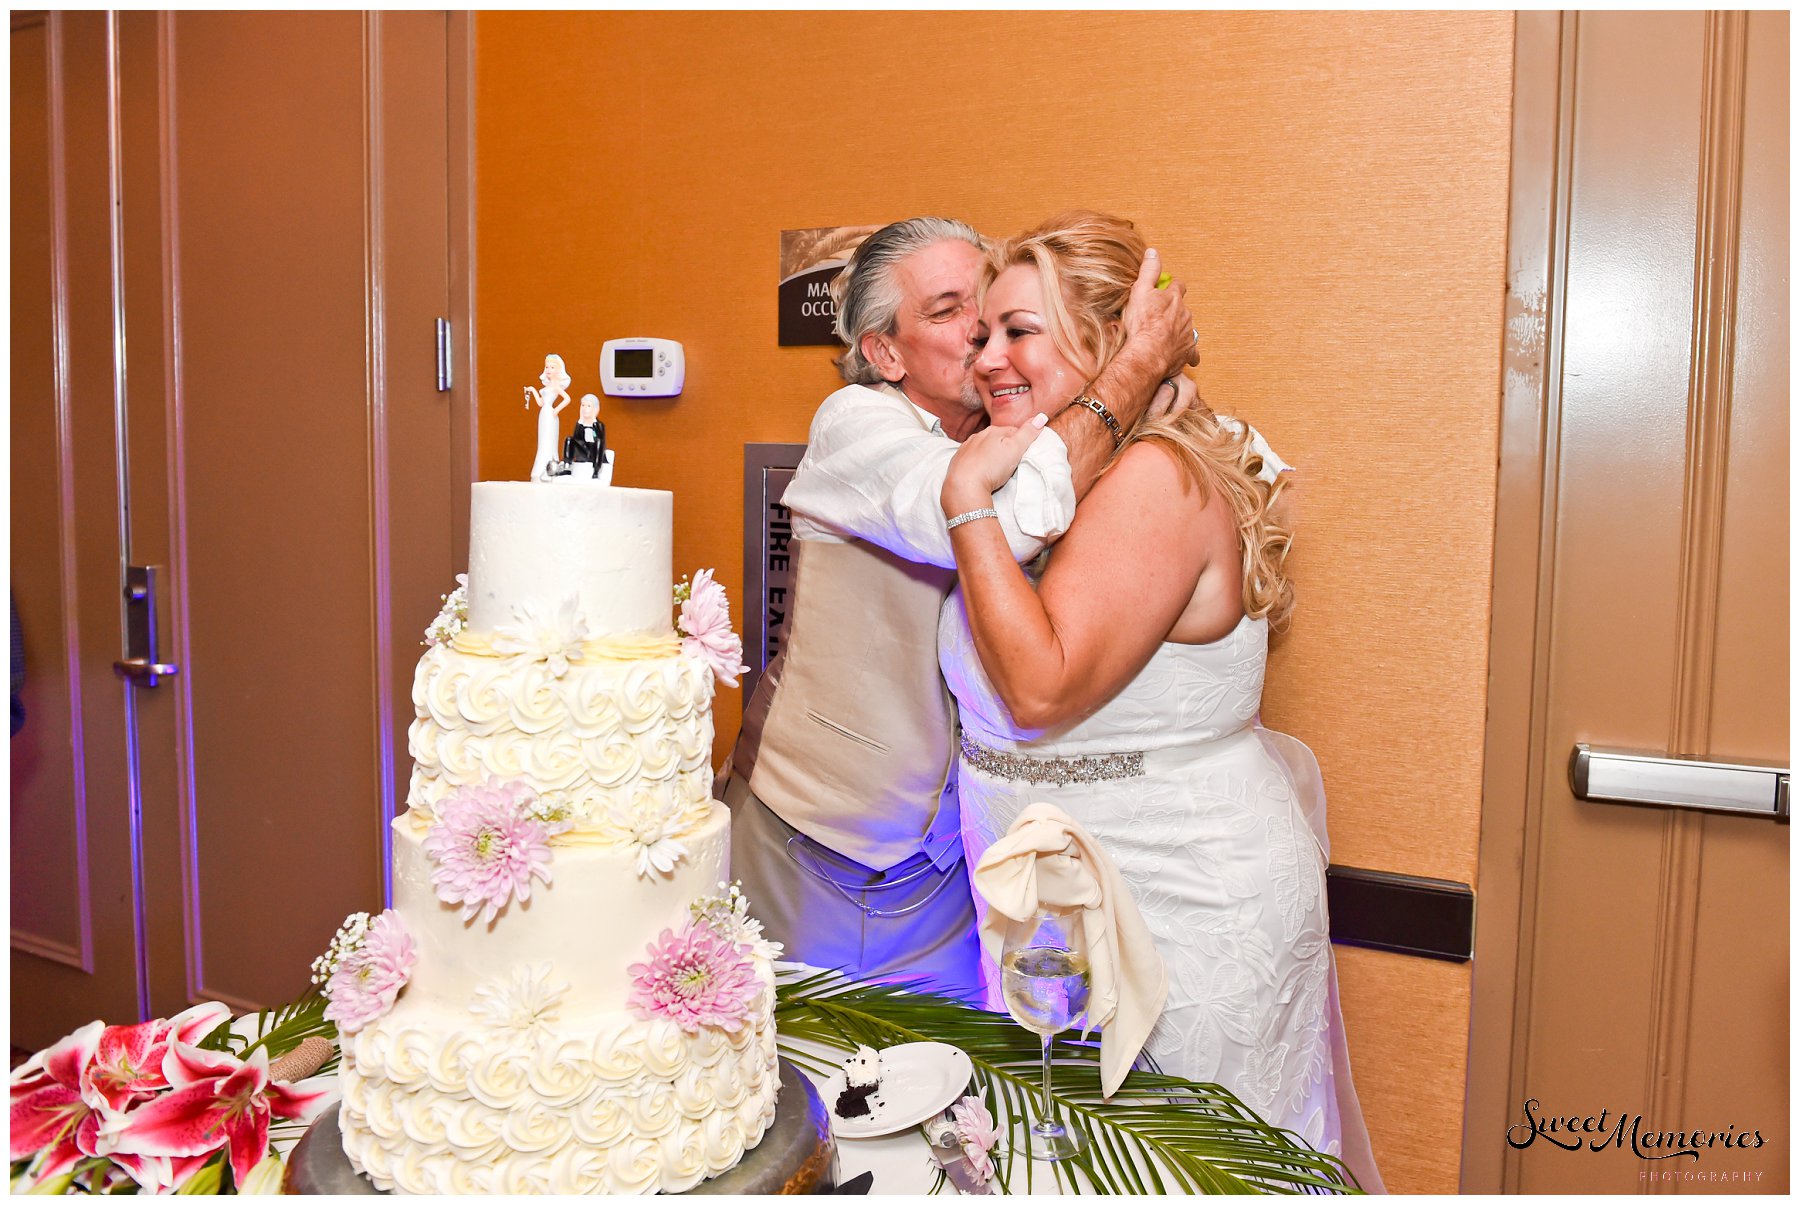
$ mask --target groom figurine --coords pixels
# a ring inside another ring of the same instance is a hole
[[[579,419],[572,433],[565,439],[562,459],[568,465],[589,464],[594,477],[599,478],[605,461],[605,426],[598,420],[599,398],[590,392],[580,399]]]
[[[979,952],[955,794],[955,707],[938,669],[937,617],[957,575],[939,497],[956,445],[987,423],[967,377],[983,242],[964,222],[920,217],[889,225],[865,239],[832,287],[845,354],[837,363],[847,385],[827,398],[812,421],[808,450],[782,500],[793,516],[794,601],[785,650],[760,678],[719,790],[733,813],[731,864],[771,938],[783,942],[790,958],[859,975],[894,974],[928,978],[956,995],[979,996]],[[1076,505],[1116,449],[1110,430],[1096,411],[1074,405],[1052,420],[993,502],[1015,558],[1028,561],[1068,528]],[[1161,381],[1195,359],[1193,327],[1179,284],[1158,292],[1159,262],[1151,251],[1126,311],[1126,345],[1089,389],[1126,429],[1141,416]]]

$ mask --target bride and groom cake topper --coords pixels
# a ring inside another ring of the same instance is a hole
[[[606,449],[605,426],[598,418],[599,397],[589,392],[581,397],[575,429],[566,439],[561,437],[560,414],[571,402],[567,387],[572,383],[561,356],[552,353],[546,357],[539,388],[524,387],[527,407],[535,403],[538,408],[536,445],[530,479],[536,481],[567,479],[610,484],[615,455]]]

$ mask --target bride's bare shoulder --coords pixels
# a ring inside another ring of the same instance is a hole
[[[1194,524],[1205,526],[1221,512],[1229,518],[1229,506],[1222,501],[1217,490],[1206,490],[1205,505],[1201,504],[1200,489],[1189,468],[1170,447],[1157,440],[1142,440],[1129,445],[1099,479],[1077,509],[1078,524],[1084,514],[1096,521],[1142,523],[1147,516],[1159,512],[1178,529]]]

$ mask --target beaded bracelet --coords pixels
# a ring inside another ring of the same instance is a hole
[[[946,524],[946,530],[953,529],[962,524],[982,518],[999,518],[996,510],[992,508],[982,508],[962,513],[948,520]]]

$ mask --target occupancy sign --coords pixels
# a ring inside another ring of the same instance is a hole
[[[787,230],[780,232],[780,278],[778,292],[778,345],[785,346],[840,345],[834,327],[836,315],[829,285],[847,264],[860,242],[880,227],[870,225]]]

